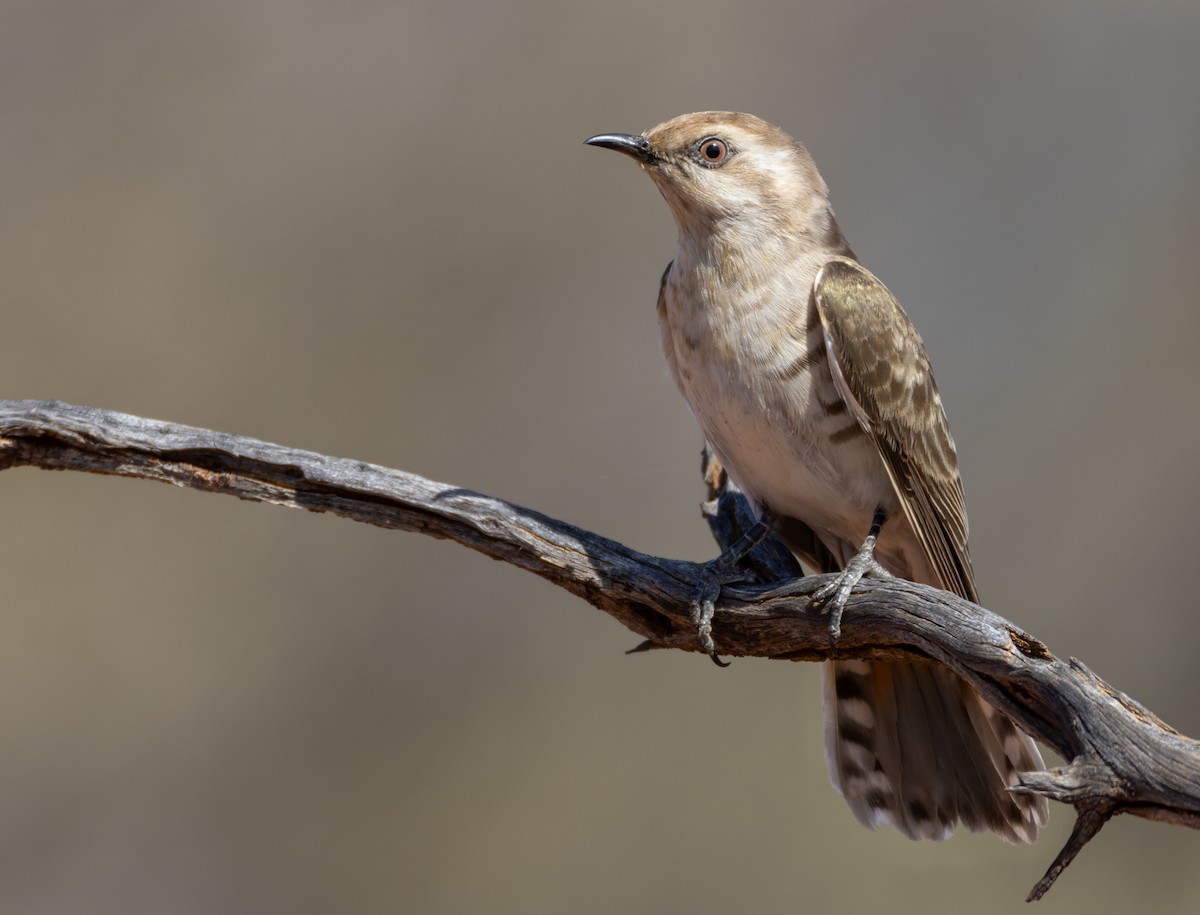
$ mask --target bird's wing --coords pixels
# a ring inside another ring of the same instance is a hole
[[[922,340],[896,299],[880,281],[853,260],[838,257],[825,264],[816,277],[813,294],[822,325],[829,361],[836,385],[849,410],[876,445],[910,523],[942,580],[941,586],[971,600],[977,599],[967,544],[967,520],[955,449]]]

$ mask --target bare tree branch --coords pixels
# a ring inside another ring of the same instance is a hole
[[[990,611],[932,587],[899,580],[864,580],[847,603],[839,641],[831,646],[825,619],[808,611],[808,598],[829,576],[798,577],[791,555],[771,541],[752,555],[749,570],[762,584],[723,592],[712,634],[722,654],[796,660],[900,657],[944,664],[959,673],[989,701],[1070,762],[1063,768],[1022,775],[1019,789],[1074,805],[1078,818],[1071,838],[1028,898],[1039,899],[1108,818],[1123,812],[1200,829],[1200,745],[1169,727],[1141,705],[1107,685],[1078,661],[1056,659],[1041,642]],[[512,503],[387,468],[288,448],[228,434],[54,402],[0,401],[0,469],[23,466],[141,477],[245,499],[338,514],[356,521],[449,539],[542,576],[606,612],[645,640],[640,647],[699,650],[690,616],[700,565],[651,556]],[[728,543],[749,522],[744,500],[724,486],[719,467],[707,467],[711,500],[705,508],[718,539]]]

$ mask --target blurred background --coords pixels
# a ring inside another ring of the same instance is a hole
[[[666,206],[630,161],[581,145],[594,132],[637,131],[691,109],[746,109],[784,126],[814,152],[851,245],[901,299],[926,338],[959,445],[983,601],[1193,735],[1200,735],[1193,569],[1200,500],[1200,326],[1195,265],[1200,235],[1200,6],[1192,2],[712,2],[515,3],[8,0],[0,4],[0,301],[5,340],[0,397],[64,399],[389,465],[513,500],[654,553],[699,560],[716,554],[699,514],[698,433],[661,365],[652,305],[675,235]],[[683,652],[625,656],[636,637],[547,583],[448,543],[137,481],[21,469],[0,474],[3,634],[0,644],[0,911],[15,913],[635,912],[1014,911],[1060,848],[1074,815],[1058,805],[1041,844],[1020,850],[979,835],[923,845],[858,827],[824,774],[817,666],[742,660],[725,671]],[[1107,825],[1037,911],[1183,911],[1200,907],[1200,834],[1125,817]]]

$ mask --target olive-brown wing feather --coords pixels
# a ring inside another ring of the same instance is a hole
[[[898,302],[877,278],[849,258],[835,258],[821,268],[814,283],[814,298],[823,328],[829,360],[836,384],[850,411],[875,443],[910,522],[942,581],[930,582],[972,600],[977,600],[967,543],[967,520],[955,449],[922,340]]]

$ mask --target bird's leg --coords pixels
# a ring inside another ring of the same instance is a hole
[[[810,605],[820,611],[829,613],[829,631],[831,644],[836,641],[840,635],[840,626],[845,604],[855,585],[865,576],[880,577],[892,577],[890,573],[876,561],[873,554],[878,537],[887,518],[887,512],[881,507],[876,507],[870,530],[863,544],[836,579],[823,586],[813,594]]]
[[[718,666],[725,667],[730,663],[720,660],[712,638],[712,621],[715,611],[715,603],[725,585],[746,579],[746,573],[738,569],[740,561],[773,532],[776,517],[764,507],[757,522],[717,557],[704,565],[699,575],[700,584],[692,606],[692,617],[700,644]]]

